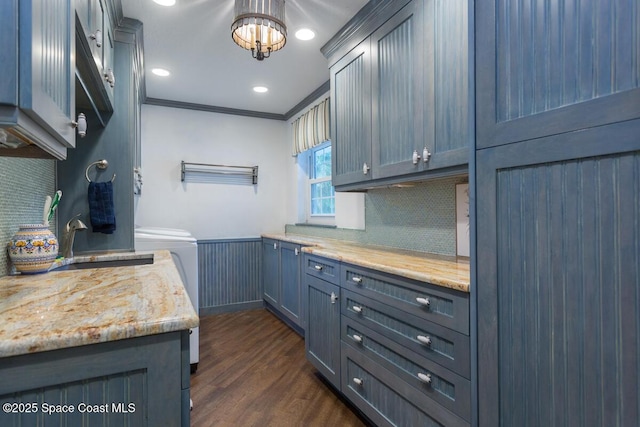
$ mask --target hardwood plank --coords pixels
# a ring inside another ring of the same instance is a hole
[[[197,372],[191,376],[191,395],[194,405],[191,415],[191,425],[195,427],[229,426],[317,426],[338,425],[342,427],[370,425],[352,406],[336,394],[305,358],[303,338],[265,309],[200,317],[200,359]]]

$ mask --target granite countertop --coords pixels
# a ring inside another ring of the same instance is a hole
[[[468,258],[438,255],[379,246],[365,245],[353,242],[299,235],[285,234],[263,234],[262,237],[306,245],[302,250],[304,252],[376,270],[465,292],[469,292],[470,282],[470,270]]]
[[[73,270],[53,270],[44,274],[7,276],[0,278],[0,357],[6,357],[111,341],[188,329],[198,326],[199,320],[183,285],[169,251],[155,251],[153,264],[104,268],[92,268]],[[117,253],[76,257],[75,262],[121,260],[150,256],[143,253]]]

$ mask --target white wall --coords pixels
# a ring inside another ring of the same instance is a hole
[[[284,226],[288,218],[286,201],[289,200],[291,153],[287,122],[156,106],[142,105],[142,167],[143,183],[142,194],[137,202],[135,220],[137,225],[188,229],[197,239],[257,237],[266,232],[284,232]],[[259,165],[258,185],[245,185],[181,182],[180,165],[181,160],[189,162],[246,166]]]

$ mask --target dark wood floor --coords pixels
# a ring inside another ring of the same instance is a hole
[[[267,310],[254,310],[241,312],[200,317],[200,360],[197,372],[191,376],[191,395],[194,405],[191,415],[191,425],[197,427],[222,426],[279,426],[337,426],[346,427],[367,425],[320,378],[311,364],[305,360],[304,340]]]

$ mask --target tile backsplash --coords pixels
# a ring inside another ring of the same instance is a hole
[[[467,177],[456,177],[415,184],[410,187],[377,189],[368,191],[365,196],[365,230],[359,230],[327,228],[299,225],[286,225],[287,233],[342,239],[365,244],[380,245],[404,249],[447,255],[456,255],[456,201],[455,192],[456,184],[467,182]]]
[[[0,277],[7,275],[10,268],[6,245],[18,229],[18,225],[28,223],[42,223],[43,208],[46,195],[53,195],[55,191],[55,170],[56,164],[55,160],[30,159],[7,157],[0,157],[0,242],[2,249],[0,256]],[[55,231],[55,222],[49,227]]]

